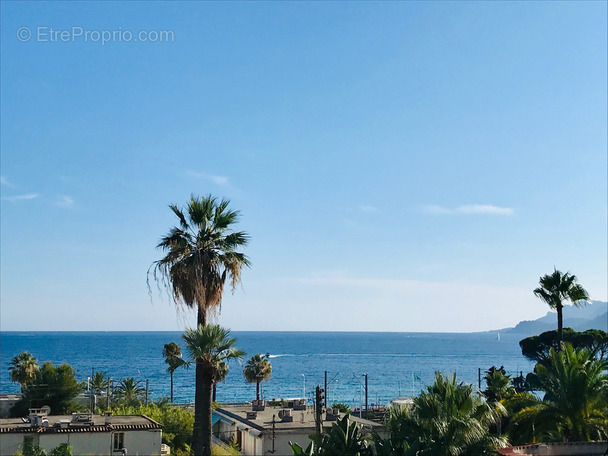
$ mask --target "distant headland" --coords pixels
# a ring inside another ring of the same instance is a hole
[[[608,331],[608,302],[598,301],[592,301],[587,305],[582,307],[568,306],[564,306],[563,312],[564,318],[564,327],[569,327],[577,331],[582,331],[590,329],[599,329],[604,331]],[[519,322],[515,327],[495,330],[493,332],[509,333],[527,335],[539,334],[545,331],[556,329],[557,325],[557,317],[555,311],[549,311],[546,315],[535,320],[527,320]]]

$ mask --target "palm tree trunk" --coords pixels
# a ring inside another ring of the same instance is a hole
[[[197,313],[197,325],[207,326],[206,325],[206,311],[207,307],[205,302],[202,306],[199,302]]]
[[[256,400],[260,401],[260,383],[258,380],[256,383]]]
[[[562,312],[563,306],[560,305],[556,306],[556,307],[558,323],[558,335],[560,343],[562,342],[563,324],[563,316]]]
[[[170,372],[170,392],[171,404],[173,405],[174,400],[173,391],[173,372]]]
[[[213,403],[216,402],[216,391],[217,383],[213,383],[212,392],[212,401]]]
[[[211,456],[211,408],[212,384],[211,377],[201,363],[197,361],[196,366],[195,408],[195,411],[192,448],[194,456]]]

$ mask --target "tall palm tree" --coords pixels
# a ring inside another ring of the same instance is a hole
[[[133,377],[122,378],[117,387],[116,394],[120,400],[124,401],[125,405],[133,405],[139,403],[143,397],[145,393],[145,388],[142,387],[140,381],[136,381]]]
[[[230,331],[217,325],[200,325],[195,329],[187,328],[182,337],[185,342],[192,359],[196,364],[195,416],[192,447],[195,456],[211,456],[211,429],[212,425],[211,416],[212,394],[212,384],[218,380],[220,374],[221,364],[233,359],[241,359],[245,352],[234,348],[236,340],[229,337]]]
[[[243,370],[243,374],[247,382],[252,383],[256,383],[256,400],[260,400],[260,385],[262,381],[267,381],[270,377],[272,372],[272,368],[268,359],[263,355],[259,354],[255,354],[252,358],[248,360]]]
[[[151,272],[155,281],[169,290],[173,297],[175,304],[197,309],[197,325],[206,325],[208,311],[220,306],[226,278],[230,279],[233,293],[240,280],[242,268],[250,265],[248,258],[236,250],[248,244],[249,237],[245,232],[232,230],[239,219],[239,211],[228,210],[229,200],[225,199],[219,201],[210,195],[200,198],[192,195],[184,211],[175,205],[169,206],[179,220],[179,226],[174,227],[162,238],[157,247],[167,253],[165,257],[153,263],[148,272],[148,280]]]
[[[564,303],[570,301],[574,305],[579,307],[587,303],[589,296],[587,292],[577,281],[576,276],[567,272],[563,273],[555,268],[552,274],[542,276],[539,281],[540,286],[534,290],[534,294],[548,304],[550,308],[555,309],[557,313],[559,339],[562,340],[563,320],[562,310]]]
[[[26,386],[33,381],[40,370],[40,366],[38,364],[36,359],[33,355],[26,351],[19,354],[14,357],[9,364],[9,370],[11,373],[11,381],[20,383],[22,393]]]
[[[608,367],[608,362],[594,357],[591,351],[586,349],[574,350],[571,344],[565,343],[559,352],[552,348],[546,363],[537,363],[533,376],[538,389],[545,392],[543,401],[532,395],[521,394],[514,398],[513,403],[521,403],[520,410],[513,416],[510,432],[516,441],[530,440],[575,441],[602,440],[608,438],[608,375],[605,371]]]
[[[170,399],[172,405],[173,403],[174,396],[173,393],[174,389],[173,376],[174,372],[180,367],[187,366],[187,363],[182,357],[181,349],[177,343],[171,342],[172,343],[165,344],[163,350],[163,355],[165,359],[165,363],[168,364],[167,372],[170,374]]]

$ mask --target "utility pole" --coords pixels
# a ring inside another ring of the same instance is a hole
[[[368,416],[368,374],[366,373],[364,374],[365,378],[365,402],[366,420]]]
[[[328,372],[326,370],[324,373],[324,389],[326,393],[327,391],[327,376]],[[325,395],[324,404],[325,408],[327,408],[327,392]]]
[[[478,388],[480,392],[481,390],[481,368],[478,368]]]
[[[148,403],[149,387],[149,381],[150,380],[146,379],[146,383],[145,400],[145,404],[147,407]]]
[[[323,406],[323,402],[325,398],[324,395],[325,390],[318,385],[317,385],[315,393],[315,430],[317,435],[321,435],[322,431],[322,420]]]
[[[269,451],[269,453],[274,454],[275,452],[275,442],[276,438],[275,429],[275,416],[273,413],[272,424],[272,433],[271,431],[272,438],[271,436],[272,444],[272,450]]]
[[[89,389],[89,394],[90,410],[92,416],[95,412],[95,394],[93,390],[91,389]]]
[[[109,410],[110,408],[110,401],[111,387],[111,383],[112,381],[110,377],[109,376],[107,381],[106,398],[106,410]]]

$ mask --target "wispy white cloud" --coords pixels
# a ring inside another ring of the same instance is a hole
[[[472,205],[466,205],[460,206],[456,209],[460,212],[458,213],[467,214],[476,214],[499,215],[513,215],[514,211],[512,208],[494,206],[492,205],[482,205],[474,204]]]
[[[290,310],[300,305],[305,305],[309,313],[323,312],[330,321],[340,318],[344,328],[348,330],[394,331],[481,331],[504,327],[513,326],[520,320],[537,318],[546,312],[526,287],[491,285],[493,284],[445,280],[417,280],[406,278],[393,278],[353,275],[343,271],[318,271],[313,274],[281,279],[278,283],[278,290],[287,290],[294,305]],[[504,313],[504,307],[510,307],[509,316]],[[330,330],[329,326],[320,325],[321,330]]]
[[[190,176],[195,178],[204,179],[208,180],[217,185],[221,187],[227,187],[230,185],[229,178],[225,176],[217,175],[189,170],[185,173]]]
[[[14,186],[6,177],[2,176],[0,176],[0,185],[10,187],[14,187]]]
[[[25,200],[29,200],[37,198],[40,196],[38,193],[27,193],[29,194],[16,195],[12,196],[4,197],[1,199],[11,202],[16,202]]]
[[[219,186],[225,186],[229,185],[229,180],[228,178],[224,176],[210,175],[209,178],[212,182]]]
[[[71,197],[67,195],[58,195],[58,196],[54,204],[59,207],[67,209],[70,209],[74,207],[74,199]]]
[[[468,205],[463,205],[453,208],[448,208],[437,205],[428,205],[423,207],[423,212],[428,214],[441,215],[459,214],[466,215],[486,215],[509,216],[514,214],[514,209],[506,207],[501,207],[492,205],[472,204],[466,204]]]
[[[377,207],[369,205],[361,205],[360,207],[359,205],[359,210],[363,212],[375,212],[377,211]]]

